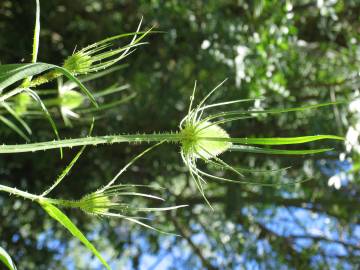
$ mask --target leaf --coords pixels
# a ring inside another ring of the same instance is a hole
[[[33,44],[32,59],[32,63],[35,63],[37,60],[39,44],[40,26],[40,5],[39,0],[36,0],[36,18],[34,31]]]
[[[15,270],[17,269],[11,258],[7,252],[1,247],[0,248],[0,261],[4,263],[6,267],[10,270]]]
[[[62,172],[58,177],[54,183],[54,184],[41,194],[41,196],[45,196],[51,192],[56,186],[60,184],[60,183],[67,175],[80,157],[84,150],[85,150],[86,146],[83,146],[80,150],[68,165]],[[94,118],[92,124],[90,128],[89,135],[87,136],[91,136],[93,130],[94,124]]]
[[[31,129],[23,119],[22,119],[20,114],[19,114],[10,107],[6,102],[1,102],[3,103],[0,103],[16,120],[20,123],[27,132],[30,136],[32,134]]]
[[[102,71],[100,71],[96,73],[89,74],[78,76],[78,79],[83,83],[98,79],[102,77],[117,71],[123,68],[129,66],[126,64],[122,64],[124,65],[119,65],[112,67],[109,68]],[[78,85],[71,81],[68,81],[63,84],[63,88],[66,90],[71,90],[75,88]],[[129,87],[128,85],[127,89]],[[96,94],[93,95],[96,96]]]
[[[25,92],[30,95],[30,97],[34,99],[40,106],[45,116],[50,123],[51,126],[54,132],[57,139],[60,140],[60,138],[56,125],[51,116],[45,105],[42,101],[40,97],[38,96],[36,92],[30,89],[24,89],[24,93]],[[61,147],[60,149],[60,153],[61,159],[63,156],[63,152]]]
[[[27,77],[30,77],[52,69],[57,71],[61,73],[65,76],[70,80],[77,84],[81,90],[85,93],[94,105],[97,106],[97,104],[93,96],[89,90],[84,86],[82,82],[70,73],[69,71],[62,67],[51,64],[43,63],[38,62],[38,63],[14,64],[0,65],[0,94],[7,87],[14,83]]]
[[[300,107],[278,109],[260,110],[250,110],[246,111],[238,110],[222,112],[215,114],[213,114],[203,119],[202,121],[209,121],[213,119],[221,117],[225,117],[237,115],[243,115],[264,114],[278,114],[282,113],[293,112],[309,110],[328,106],[333,105],[347,103],[344,101],[338,101],[336,102],[332,102],[317,104]]]
[[[25,94],[26,93],[38,103],[45,116],[50,123],[53,130],[58,140],[59,139],[60,139],[58,131],[56,125],[51,116],[51,115],[43,102],[36,92],[30,89],[24,89]]]
[[[30,141],[30,139],[26,136],[24,132],[12,122],[6,118],[0,115],[0,121],[2,122],[14,131],[23,138],[27,141]]]
[[[36,16],[34,30],[33,42],[32,53],[32,63],[36,63],[37,61],[38,51],[39,45],[40,27],[40,5],[39,0],[36,0]],[[31,82],[32,77],[28,77],[24,79],[24,84],[29,83]]]
[[[121,99],[117,100],[113,102],[108,103],[101,105],[96,108],[92,107],[90,108],[80,109],[76,110],[76,112],[83,113],[100,112],[101,111],[109,110],[117,106],[127,102],[132,99],[136,97],[136,93],[131,94]]]
[[[231,146],[230,151],[235,151],[253,153],[269,154],[282,155],[303,155],[320,153],[332,150],[332,148],[317,149],[305,150],[290,150],[278,149],[264,148],[248,146],[240,145],[235,145]]]
[[[331,135],[316,135],[312,136],[290,137],[263,138],[226,138],[206,137],[202,137],[201,139],[213,141],[225,141],[235,143],[246,144],[269,145],[277,145],[298,144],[305,143],[320,140],[326,139],[339,140],[344,140],[344,138],[342,137]]]
[[[54,68],[54,65],[50,64],[40,63],[29,63],[25,64],[12,64],[0,65],[0,93],[7,87],[10,85],[27,77],[33,76],[41,73],[50,69]]]
[[[84,235],[68,217],[59,209],[53,205],[49,203],[44,201],[39,202],[42,207],[52,218],[56,220],[68,230],[71,234],[77,238],[96,256],[107,269],[111,269],[107,262],[103,259],[101,255],[97,250],[87,239]]]
[[[54,184],[41,194],[41,196],[45,196],[53,190],[56,186],[60,184],[60,183],[70,171],[85,149],[86,146],[83,146],[73,159],[57,178]]]

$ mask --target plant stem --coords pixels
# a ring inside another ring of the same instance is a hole
[[[162,142],[160,141],[178,143],[183,139],[183,135],[179,133],[166,133],[162,134],[141,134],[119,135],[113,135],[93,137],[88,137],[71,139],[57,140],[36,143],[13,145],[0,145],[0,153],[10,153],[29,152],[33,152],[43,150],[55,149],[60,148],[70,148],[78,146],[89,145],[107,144],[120,143],[139,143]]]
[[[73,208],[79,207],[80,202],[73,200],[67,200],[57,199],[47,198],[40,195],[31,194],[31,193],[14,188],[3,185],[0,185],[0,192],[2,191],[7,193],[13,195],[21,197],[25,199],[28,199],[32,201],[39,201],[37,202],[45,201],[54,205],[61,205],[62,207]]]
[[[13,195],[22,197],[26,199],[35,200],[39,199],[40,197],[40,196],[29,193],[28,192],[19,190],[15,188],[7,187],[9,186],[0,185],[0,191],[6,192]]]
[[[57,78],[62,76],[63,74],[60,73],[60,72],[52,70],[42,75],[37,77],[30,82],[28,86],[29,87],[35,87],[49,82]]]

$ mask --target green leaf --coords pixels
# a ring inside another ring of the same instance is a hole
[[[83,113],[99,112],[102,111],[109,110],[113,108],[116,108],[117,106],[127,102],[132,99],[136,97],[136,93],[131,94],[121,99],[117,100],[113,102],[108,103],[101,105],[96,108],[93,107],[89,108],[81,109],[77,109],[76,112]]]
[[[101,255],[97,250],[87,239],[84,235],[68,217],[59,209],[53,205],[49,203],[44,201],[40,201],[40,204],[42,207],[52,218],[56,220],[68,230],[71,234],[77,238],[96,256],[107,269],[111,269],[107,262],[103,259]]]
[[[275,114],[300,111],[309,110],[327,106],[346,103],[345,101],[338,101],[336,102],[331,102],[319,104],[305,106],[303,107],[285,108],[264,110],[250,110],[246,111],[238,110],[224,112],[216,113],[218,114],[213,114],[203,119],[202,121],[209,121],[213,119],[221,117],[225,117],[237,115],[243,115],[264,114]]]
[[[0,121],[2,122],[19,135],[27,141],[30,141],[29,137],[25,135],[25,133],[17,126],[12,122],[6,118],[0,115]]]
[[[305,150],[288,150],[278,149],[264,148],[248,146],[240,145],[235,145],[231,146],[230,151],[246,152],[251,153],[269,154],[282,155],[303,155],[320,153],[332,150],[332,148],[317,149]]]
[[[73,159],[69,164],[62,172],[58,177],[54,183],[54,184],[41,194],[41,196],[45,196],[51,192],[55,187],[61,183],[61,182],[67,175],[73,167],[77,161],[80,157],[84,150],[85,150],[86,146],[83,146]],[[94,118],[92,124],[90,128],[89,135],[87,136],[91,136],[93,130],[94,124]]]
[[[55,70],[59,72],[78,85],[80,89],[84,92],[95,106],[98,106],[93,96],[89,90],[84,86],[82,82],[70,73],[69,71],[62,67],[57,66],[52,64],[42,63],[38,62],[38,63],[13,64],[0,65],[0,94],[7,87],[18,81],[31,76],[37,75],[45,71],[51,70]]]
[[[234,143],[246,144],[267,145],[277,145],[298,144],[305,143],[320,140],[326,139],[339,140],[344,140],[344,138],[342,137],[331,135],[316,135],[312,136],[291,137],[261,138],[224,138],[206,137],[202,137],[201,139],[213,141],[226,141]]]
[[[48,70],[54,68],[54,65],[50,64],[40,63],[27,63],[25,64],[12,64],[0,65],[0,93],[7,87],[16,82],[28,77],[36,75]]]
[[[30,136],[32,134],[31,129],[27,124],[21,117],[21,115],[11,108],[6,102],[1,102],[3,103],[0,103],[16,120],[20,123],[27,132]]]
[[[32,63],[35,63],[37,60],[38,50],[39,44],[40,26],[40,5],[39,0],[36,0],[36,18],[34,32],[33,42],[32,59]]]
[[[0,248],[0,261],[4,263],[6,267],[10,270],[15,270],[17,269],[11,258],[7,252],[1,247]]]
[[[24,89],[25,94],[26,93],[38,103],[45,116],[50,123],[53,130],[58,140],[59,139],[60,139],[58,131],[56,125],[51,116],[45,105],[41,99],[37,94],[36,92],[30,89]]]
[[[60,72],[64,75],[69,79],[75,82],[79,87],[88,97],[93,104],[97,107],[98,107],[98,105],[94,97],[90,91],[83,85],[83,83],[74,76],[66,69],[62,67],[56,66],[54,66],[54,70],[55,69]]]
[[[47,190],[43,192],[41,196],[45,196],[53,190],[56,186],[60,184],[60,183],[70,171],[85,149],[86,146],[83,146],[73,159],[69,164],[62,172],[58,177],[53,185],[47,189]]]
[[[32,63],[36,63],[37,61],[38,51],[39,45],[40,27],[40,5],[39,0],[36,0],[36,16],[34,30],[33,42],[32,53]],[[32,77],[28,77],[24,79],[24,84],[30,83]]]

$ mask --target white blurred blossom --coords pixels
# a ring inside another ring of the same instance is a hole
[[[349,152],[353,149],[358,152],[360,152],[360,147],[358,139],[359,139],[360,134],[359,130],[356,129],[352,126],[350,126],[346,134],[346,140],[345,144],[346,148],[346,151]]]
[[[340,176],[336,174],[329,178],[328,182],[328,186],[334,186],[335,189],[340,189],[341,187],[341,178]]]

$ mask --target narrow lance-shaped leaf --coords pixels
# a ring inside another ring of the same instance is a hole
[[[201,137],[202,140],[217,141],[223,141],[242,144],[268,145],[279,145],[296,144],[300,144],[314,141],[327,139],[338,140],[344,140],[344,138],[339,136],[331,135],[315,135],[313,136],[290,137],[261,138],[228,138],[206,137]]]
[[[251,153],[267,154],[284,155],[303,155],[320,153],[332,150],[332,148],[317,149],[303,150],[292,150],[280,149],[264,148],[256,147],[241,145],[232,145],[229,150],[232,151],[244,152]]]
[[[36,20],[35,24],[33,42],[32,59],[32,63],[35,63],[37,60],[39,44],[40,28],[40,5],[39,0],[36,0]]]
[[[93,96],[89,90],[85,87],[81,81],[74,76],[67,70],[65,68],[61,67],[51,64],[37,62],[37,63],[18,64],[14,64],[0,65],[0,94],[7,87],[27,77],[37,75],[45,71],[52,70],[52,69],[61,73],[67,77],[70,80],[77,84],[81,90],[85,93],[94,105],[97,106],[97,104]]]
[[[24,91],[30,95],[40,106],[45,116],[50,123],[53,130],[57,139],[60,140],[60,138],[56,125],[51,116],[45,105],[42,101],[40,97],[38,96],[36,92],[30,89],[24,89]],[[61,147],[60,149],[60,153],[61,159],[63,156],[63,152]]]
[[[51,192],[54,188],[58,186],[65,177],[70,171],[78,160],[85,149],[86,146],[83,146],[73,159],[69,164],[62,172],[58,177],[52,186],[51,186],[45,191],[41,194],[41,196],[45,196]],[[89,132],[89,136],[91,136],[94,126],[94,119],[93,119]]]
[[[44,201],[41,201],[40,204],[42,207],[52,218],[56,220],[68,230],[71,234],[77,238],[96,256],[107,269],[111,269],[107,262],[103,259],[101,255],[97,250],[88,240],[85,236],[68,217],[59,209],[53,205]]]
[[[242,115],[263,114],[277,114],[282,113],[293,112],[309,110],[327,106],[345,103],[345,101],[338,101],[336,102],[330,102],[324,103],[305,106],[301,107],[287,108],[272,109],[266,110],[247,110],[249,111],[238,110],[222,112],[215,114],[213,114],[201,120],[204,121],[208,121],[217,118],[221,117],[225,117],[237,115]]]
[[[32,51],[32,63],[36,63],[37,61],[38,51],[39,45],[40,27],[40,4],[39,0],[35,0],[36,4],[36,16],[34,30],[33,42]],[[29,84],[32,78],[31,76],[26,78],[25,77],[24,84]]]
[[[2,122],[6,125],[11,129],[14,131],[24,139],[27,141],[31,141],[30,140],[23,131],[12,122],[6,118],[0,115],[0,122]]]
[[[2,102],[1,105],[17,120],[23,127],[27,132],[30,136],[32,132],[31,129],[23,119],[22,119],[20,114],[19,114],[9,106],[6,102]]]
[[[12,64],[0,65],[0,93],[7,87],[27,77],[33,76],[39,74],[52,68],[53,68],[54,65],[50,64],[40,63],[28,63],[26,64]]]
[[[15,270],[17,269],[10,256],[1,246],[0,249],[0,261],[10,270]]]

